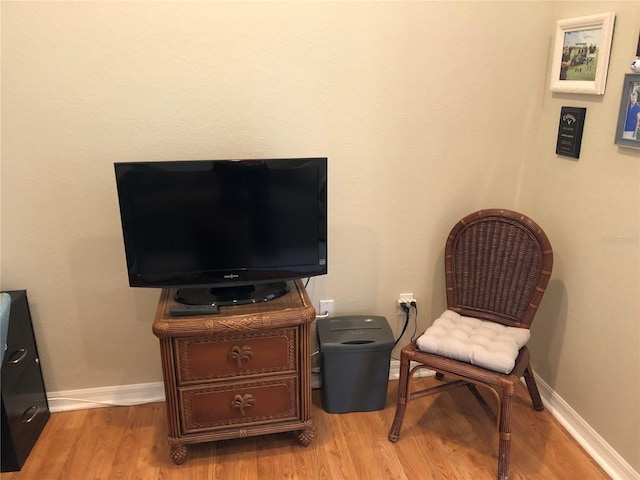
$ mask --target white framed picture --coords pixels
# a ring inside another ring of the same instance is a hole
[[[615,16],[614,12],[595,15],[559,20],[557,25],[551,70],[550,89],[555,92],[577,93],[603,95],[605,91]]]

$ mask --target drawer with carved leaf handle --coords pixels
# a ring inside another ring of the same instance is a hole
[[[190,337],[174,339],[178,368],[178,385],[184,385],[198,383],[209,380],[222,380],[237,376],[279,374],[297,371],[297,341],[298,330],[294,328],[268,330],[240,335],[227,335],[215,338],[203,337]]]
[[[299,409],[297,397],[298,381],[297,376],[285,376],[263,381],[245,382],[237,382],[213,385],[206,387],[185,387],[179,389],[182,417],[182,425],[183,433],[190,433],[231,428],[246,428],[299,419]]]

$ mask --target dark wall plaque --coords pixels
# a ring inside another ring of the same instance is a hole
[[[579,158],[583,131],[586,112],[586,108],[572,107],[562,106],[561,111],[556,148],[556,154],[567,156],[574,158]]]

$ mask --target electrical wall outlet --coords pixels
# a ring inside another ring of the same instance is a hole
[[[402,309],[401,304],[404,303],[409,307],[412,302],[416,302],[415,297],[414,299],[413,293],[400,293],[398,297],[397,304],[397,312],[400,316],[400,314],[404,315],[405,311]]]
[[[319,309],[318,314],[319,316],[323,316],[327,315],[329,316],[333,316],[334,310],[334,300],[332,299],[330,300],[320,300],[319,303]]]

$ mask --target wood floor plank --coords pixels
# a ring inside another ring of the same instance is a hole
[[[314,398],[314,408],[316,423],[316,439],[312,445],[326,465],[328,479],[347,478],[354,470],[354,465],[351,457],[348,453],[350,447],[340,425],[341,420],[341,416],[323,413],[318,394]]]
[[[317,435],[309,447],[300,446],[294,432],[191,445],[187,462],[178,466],[170,461],[167,437],[165,406],[159,403],[128,407],[112,407],[53,414],[22,470],[0,474],[0,480],[206,480],[232,480],[265,478],[299,480],[385,479],[394,480],[494,480],[497,475],[497,436],[494,423],[468,390],[462,389],[416,400],[409,403],[399,441],[393,444],[386,439],[395,413],[397,381],[390,381],[385,410],[331,415],[323,410],[319,391],[314,391],[312,406]],[[601,480],[609,478],[547,411],[535,412],[523,387],[515,397],[512,425],[511,480],[562,480],[575,478]],[[416,388],[437,381],[431,377],[415,379]]]

